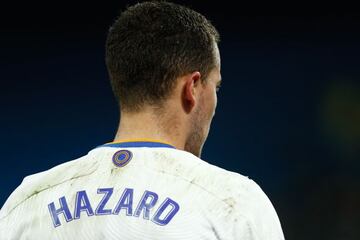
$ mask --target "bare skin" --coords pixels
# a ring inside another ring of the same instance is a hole
[[[215,113],[217,102],[217,97],[216,92],[221,82],[220,67],[220,57],[218,49],[216,45],[214,52],[217,64],[211,71],[204,84],[202,81],[200,72],[195,72],[179,77],[175,87],[171,95],[165,102],[159,114],[159,109],[156,109],[152,106],[146,106],[140,111],[135,113],[121,112],[121,117],[118,130],[115,137],[114,142],[123,141],[135,141],[141,139],[148,139],[167,143],[181,150],[187,151],[200,158],[203,145],[208,135],[212,119]]]

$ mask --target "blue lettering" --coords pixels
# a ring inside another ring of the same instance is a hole
[[[158,195],[154,192],[148,191],[146,190],[143,195],[142,198],[139,203],[135,212],[134,216],[139,217],[142,211],[144,210],[143,217],[144,219],[149,220],[150,211],[151,207],[152,209],[156,203],[158,199]],[[148,203],[147,200],[150,199],[150,200]]]
[[[118,215],[122,209],[125,209],[126,216],[131,216],[140,217],[140,214],[144,220],[150,220],[154,223],[163,226],[168,224],[180,210],[180,205],[172,199],[166,198],[157,209],[153,209],[157,203],[159,198],[157,193],[151,191],[145,190],[133,213],[134,189],[130,188],[125,188],[114,209],[109,206],[107,206],[114,192],[114,188],[97,188],[97,194],[103,194],[102,198],[99,202],[94,212],[90,201],[86,191],[85,190],[79,191],[76,194],[74,205],[73,214],[70,210],[65,196],[59,198],[60,207],[56,208],[54,201],[48,204],[48,208],[54,227],[62,226],[60,215],[62,214],[67,222],[81,218],[81,212],[86,211],[87,216],[102,215]]]
[[[86,211],[87,215],[90,216],[94,215],[93,209],[92,208],[88,197],[85,191],[84,190],[82,191],[77,192],[76,197],[75,205],[74,218],[79,220],[81,211]]]
[[[64,196],[60,198],[59,197],[60,207],[61,208],[57,209],[55,207],[54,201],[47,205],[55,228],[56,227],[57,227],[61,225],[61,224],[60,220],[58,216],[59,214],[63,214],[65,218],[66,221],[68,222],[72,220],[73,220],[73,218],[71,214],[68,206],[66,200],[66,199]]]
[[[113,188],[99,188],[97,191],[98,194],[104,194],[104,195],[98,206],[95,211],[95,215],[107,215],[111,214],[112,209],[104,209],[105,206],[111,196],[113,192]]]
[[[113,214],[119,214],[119,213],[122,208],[126,209],[126,214],[127,216],[131,216],[132,214],[133,194],[133,189],[127,188],[123,191],[122,195],[113,212]]]
[[[179,210],[180,208],[179,204],[171,199],[170,198],[166,198],[166,199],[159,208],[156,212],[151,220],[153,222],[162,226],[167,225]],[[169,205],[171,208],[167,214],[162,218],[161,217],[161,216],[168,207]]]

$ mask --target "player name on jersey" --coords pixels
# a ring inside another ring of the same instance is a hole
[[[73,212],[69,206],[68,201],[65,196],[60,197],[57,202],[51,202],[48,206],[49,211],[54,227],[58,227],[62,224],[59,217],[62,215],[66,222],[71,222],[69,221],[80,219],[81,216],[89,216],[87,217],[102,215],[118,215],[121,211],[125,211],[126,216],[138,217],[142,214],[143,219],[149,220],[161,226],[167,225],[173,218],[179,210],[180,208],[179,204],[170,198],[166,198],[155,210],[155,206],[159,198],[157,193],[145,190],[139,202],[134,206],[134,189],[130,188],[125,188],[118,200],[116,205],[111,208],[106,205],[113,196],[114,188],[97,188],[97,194],[103,195],[101,200],[97,203],[92,202],[85,190],[79,191],[76,194]]]

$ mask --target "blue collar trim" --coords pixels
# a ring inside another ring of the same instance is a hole
[[[157,142],[138,141],[134,141],[136,142],[128,142],[114,143],[110,143],[99,146],[100,147],[105,147],[124,148],[131,148],[142,147],[159,148],[157,147],[166,148],[170,148],[177,149],[173,146],[168,144]]]

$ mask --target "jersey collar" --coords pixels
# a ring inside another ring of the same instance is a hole
[[[149,139],[130,139],[132,140],[118,141],[112,142],[104,144],[98,147],[105,147],[124,148],[134,148],[139,147],[162,148],[171,148],[175,149],[175,147],[167,143],[155,140]]]

